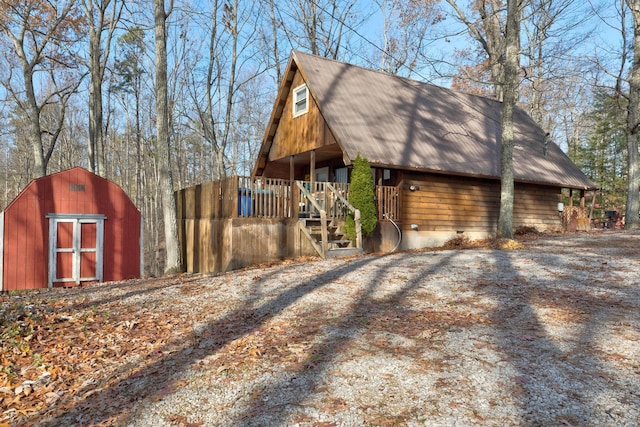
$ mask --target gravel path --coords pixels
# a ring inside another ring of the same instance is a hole
[[[45,425],[210,426],[446,426],[461,425],[638,426],[640,416],[640,234],[610,233],[537,238],[525,242],[525,250],[507,251],[481,249],[416,252],[281,264],[210,277],[183,276],[161,283],[145,280],[124,286],[106,285],[66,291],[69,299],[83,298],[83,303],[107,305],[113,314],[129,313],[130,340],[143,336],[146,321],[157,316],[155,341],[130,354],[95,378],[93,385],[67,401],[65,411],[53,409],[25,422]]]

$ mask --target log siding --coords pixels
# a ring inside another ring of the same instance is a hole
[[[399,216],[405,230],[409,230],[413,223],[422,231],[465,231],[490,233],[496,231],[500,200],[500,182],[495,180],[481,179],[430,174],[408,174],[403,181],[401,196],[402,210]],[[534,227],[540,231],[560,229],[561,223],[556,208],[561,189],[555,187],[516,183],[515,188],[513,221],[514,229],[523,226]],[[417,189],[411,191],[411,186]]]

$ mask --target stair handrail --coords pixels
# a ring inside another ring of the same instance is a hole
[[[312,205],[320,213],[321,225],[322,252],[321,256],[325,259],[328,248],[328,237],[327,220],[326,211],[320,207],[316,200],[312,197],[311,193],[306,189],[302,182],[296,181],[298,187],[303,195]]]
[[[356,230],[356,246],[358,249],[362,249],[362,236],[361,215],[360,210],[355,208],[342,194],[340,194],[334,186],[327,182],[326,187],[335,195],[338,200],[346,206],[349,211],[353,213]]]

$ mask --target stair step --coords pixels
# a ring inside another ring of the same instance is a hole
[[[339,257],[357,256],[362,255],[362,249],[354,248],[351,247],[347,248],[334,248],[328,249],[326,254],[326,258]]]
[[[338,227],[328,227],[327,229],[328,235],[342,236],[345,234],[341,232],[337,232]],[[308,226],[307,228],[311,234],[320,234],[322,230],[322,226]]]
[[[326,246],[328,247],[324,256],[325,258],[334,257],[345,257],[362,255],[362,249],[353,247],[353,241],[345,238],[344,232],[339,231],[339,226],[333,224],[333,218],[326,218],[325,227],[327,234],[327,239]],[[322,257],[322,241],[323,221],[319,218],[301,218],[299,222],[308,238],[310,239],[316,250]]]
[[[348,245],[353,241],[346,239],[329,239],[328,242],[330,244],[347,245]]]

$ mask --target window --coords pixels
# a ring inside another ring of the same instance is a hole
[[[348,183],[348,168],[346,167],[341,167],[343,168],[339,168],[335,169],[335,181],[339,183]]]
[[[318,182],[328,182],[329,180],[329,169],[328,167],[324,167],[315,170],[316,178],[315,180]]]
[[[299,86],[293,90],[293,118],[304,114],[308,112],[308,91],[306,85],[302,84],[304,85]]]

